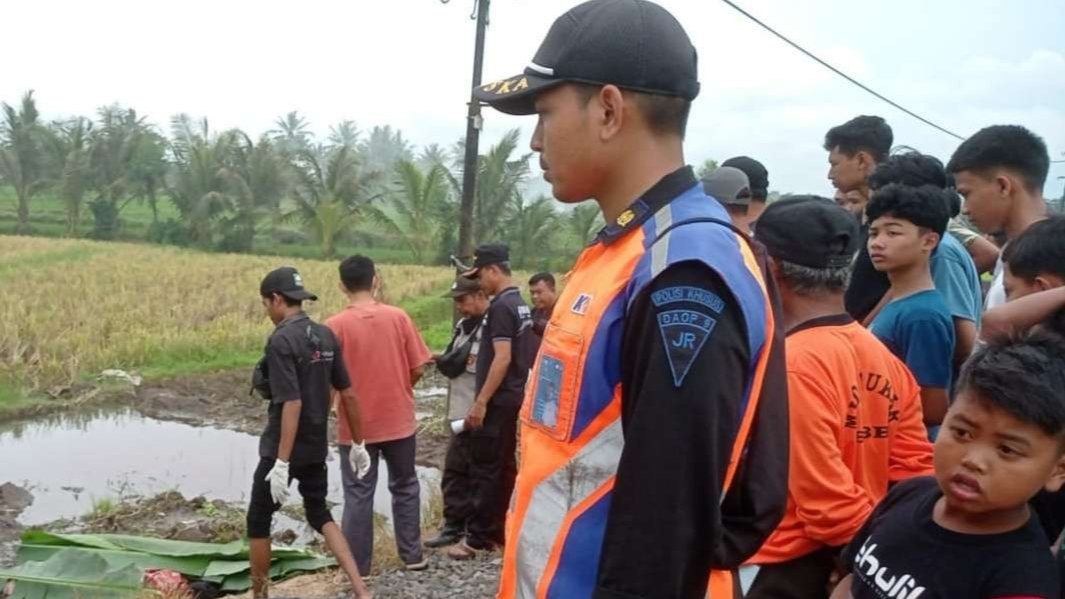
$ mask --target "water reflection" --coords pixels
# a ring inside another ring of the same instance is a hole
[[[18,518],[26,525],[42,524],[61,518],[72,518],[89,512],[94,499],[150,495],[175,489],[187,497],[203,495],[209,499],[245,502],[250,491],[251,479],[258,461],[258,438],[244,433],[146,418],[129,410],[105,410],[49,417],[34,421],[0,425],[0,482],[11,481],[30,490],[35,496],[34,503]],[[333,450],[329,457],[329,499],[339,505],[343,502],[337,455]],[[386,465],[382,461],[374,511],[390,516]],[[439,470],[419,468],[424,500],[429,495],[424,491],[439,484]],[[293,491],[293,501],[298,502],[298,494]],[[339,519],[341,505],[334,510]]]

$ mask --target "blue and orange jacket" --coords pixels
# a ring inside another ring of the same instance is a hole
[[[567,279],[549,323],[529,383],[521,415],[520,467],[507,523],[507,535],[499,599],[589,599],[594,596],[611,499],[625,443],[622,419],[624,396],[622,343],[627,329],[640,325],[629,321],[634,303],[643,298],[658,276],[675,265],[695,263],[708,267],[723,281],[739,310],[749,358],[743,396],[735,398],[737,420],[725,425],[734,438],[716,497],[705,498],[721,515],[715,531],[716,546],[705,560],[715,568],[732,569],[753,554],[779,521],[786,501],[787,455],[787,406],[782,337],[777,325],[775,291],[767,281],[764,252],[732,227],[723,208],[705,193],[688,168],[666,178],[684,185],[664,201],[638,201],[600,234],[600,238],[583,252]],[[718,576],[710,591],[716,596],[730,596],[728,576]],[[635,546],[623,550],[638,554],[645,549]],[[663,397],[677,390],[666,387]]]

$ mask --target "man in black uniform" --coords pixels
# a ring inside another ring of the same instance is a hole
[[[290,481],[297,478],[308,523],[325,537],[327,545],[348,577],[358,599],[369,599],[371,595],[361,578],[350,549],[340,529],[333,520],[327,505],[327,426],[331,404],[331,389],[337,389],[345,405],[354,441],[350,459],[357,476],[362,477],[369,470],[370,458],[361,444],[362,439],[356,401],[337,341],[330,329],[312,321],[302,309],[303,300],[317,300],[316,296],[305,289],[300,275],[293,267],[282,267],[271,272],[262,281],[260,291],[265,312],[276,326],[253,377],[253,387],[270,402],[268,422],[260,441],[260,462],[255,472],[247,518],[253,594],[257,599],[267,597],[271,551],[270,531],[273,513],[288,499]]]
[[[466,540],[449,550],[450,557],[461,559],[472,557],[478,550],[488,550],[504,543],[505,516],[517,473],[516,454],[517,417],[523,399],[529,368],[529,349],[532,325],[531,312],[513,281],[509,264],[509,249],[505,245],[491,244],[477,247],[473,268],[462,275],[478,279],[482,290],[493,297],[485,317],[476,367],[476,393],[474,402],[466,419],[466,425],[471,458],[470,476],[472,480],[473,512],[468,520]]]

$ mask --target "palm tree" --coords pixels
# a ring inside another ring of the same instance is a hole
[[[84,117],[77,117],[67,121],[54,123],[52,134],[48,137],[52,160],[56,167],[56,184],[59,195],[64,202],[66,214],[66,236],[75,236],[80,225],[81,208],[85,194],[88,189],[90,177],[90,141],[93,123]]]
[[[312,152],[305,151],[297,158],[298,182],[291,195],[297,206],[295,210],[286,215],[286,219],[298,219],[307,227],[321,246],[324,258],[332,258],[335,254],[337,238],[342,231],[349,230],[360,216],[361,209],[376,197],[368,197],[367,190],[375,180],[374,173],[366,173],[360,167],[356,151],[351,146],[342,146],[323,159]]]
[[[234,130],[233,135],[231,163],[223,166],[223,174],[230,203],[231,212],[221,220],[221,228],[224,233],[220,248],[229,251],[250,251],[258,224],[263,217],[280,212],[281,201],[286,195],[289,184],[288,172],[289,164],[266,135],[255,144],[245,133]]]
[[[14,187],[17,199],[18,222],[16,232],[21,235],[27,233],[29,228],[29,205],[32,198],[48,181],[45,146],[45,131],[39,120],[39,114],[31,90],[24,95],[18,110],[6,103],[2,103],[3,121],[0,125],[0,176]]]
[[[522,197],[518,197],[514,211],[507,225],[508,235],[512,247],[515,266],[519,268],[525,268],[533,257],[539,255],[543,258],[543,252],[551,245],[550,241],[555,232],[557,217],[552,200],[545,196],[541,196],[527,205]]]
[[[358,151],[363,169],[368,172],[390,173],[400,160],[413,160],[413,153],[411,145],[403,136],[402,132],[398,129],[394,130],[388,125],[383,126],[375,126],[370,132],[369,136],[359,144]]]
[[[516,206],[521,196],[521,191],[528,177],[530,154],[525,154],[515,159],[512,156],[518,147],[520,131],[515,129],[510,131],[484,155],[478,158],[478,173],[475,194],[473,238],[479,243],[491,241],[500,237],[504,231],[504,224]]]
[[[338,147],[346,146],[357,147],[361,133],[354,121],[350,120],[344,120],[330,128],[330,134],[328,138],[329,146]]]
[[[705,179],[720,167],[717,161],[713,159],[706,159],[699,167],[697,171],[697,176],[699,180]]]
[[[90,162],[96,196],[90,204],[94,218],[94,237],[111,240],[117,231],[119,215],[131,201],[147,198],[154,205],[155,192],[162,186],[166,167],[166,140],[150,127],[134,110],[112,105],[99,110],[99,119],[90,136]]]
[[[179,115],[172,120],[173,140],[171,150],[174,157],[174,167],[168,179],[168,189],[172,200],[181,215],[190,241],[196,244],[207,246],[214,242],[213,222],[232,208],[232,197],[227,193],[234,183],[228,161],[237,142],[237,135],[234,131],[212,136],[206,118],[195,126],[186,115]]]
[[[447,207],[449,190],[445,169],[439,165],[434,166],[424,173],[412,161],[402,160],[395,167],[395,187],[389,194],[391,211],[387,211],[376,207],[368,207],[367,212],[375,221],[391,233],[403,239],[409,248],[416,263],[424,264],[438,237],[440,219]]]
[[[603,224],[599,207],[595,202],[587,201],[573,208],[567,220],[571,241],[575,246],[578,252],[588,244]]]
[[[309,121],[298,114],[298,111],[292,111],[275,121],[276,128],[267,132],[281,152],[293,157],[308,150],[312,146],[313,136],[309,130]]]
[[[447,164],[450,159],[449,152],[438,144],[433,143],[426,146],[420,154],[417,160],[418,166],[427,171],[438,165],[443,166]]]

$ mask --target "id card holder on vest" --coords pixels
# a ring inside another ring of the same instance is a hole
[[[549,323],[545,331],[538,361],[532,375],[533,384],[522,410],[522,420],[528,425],[540,430],[558,440],[568,440],[572,427],[577,403],[576,398],[579,362],[583,354],[583,340],[582,335],[563,330],[554,323]]]

